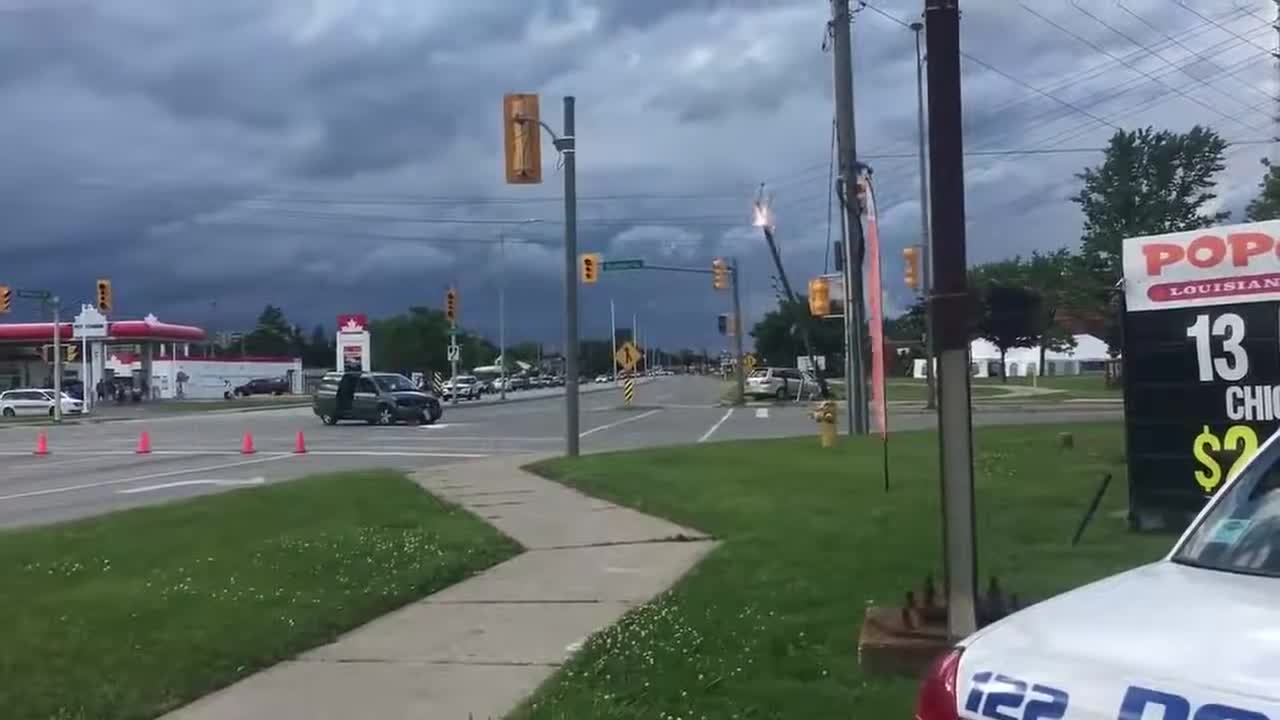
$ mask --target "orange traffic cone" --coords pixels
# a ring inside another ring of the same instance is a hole
[[[151,453],[151,443],[148,431],[144,430],[140,434],[136,451],[137,454],[147,454]]]
[[[48,455],[49,453],[48,442],[46,433],[44,431],[40,431],[37,437],[36,448],[34,454],[39,456]]]
[[[307,451],[305,443],[304,434],[302,431],[297,431],[294,453],[297,454],[305,454]]]
[[[245,431],[243,438],[241,452],[243,454],[254,454],[255,452],[254,443],[251,432]]]

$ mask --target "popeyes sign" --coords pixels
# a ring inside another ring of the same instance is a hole
[[[1123,263],[1127,311],[1133,312],[1229,303],[1275,301],[1280,300],[1280,220],[1200,229],[1191,231],[1125,239],[1123,245]]]

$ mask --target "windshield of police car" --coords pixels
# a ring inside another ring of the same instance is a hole
[[[1174,561],[1226,571],[1280,577],[1280,461],[1279,445],[1275,445],[1266,456],[1259,457],[1245,469],[1241,477],[1224,491],[1228,493],[1204,516],[1173,557]]]

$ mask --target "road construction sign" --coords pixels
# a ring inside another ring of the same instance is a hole
[[[754,354],[746,354],[743,358],[743,364],[744,368],[748,373],[754,370],[757,364],[757,360]]]
[[[632,372],[641,359],[641,353],[631,341],[627,341],[620,347],[615,355],[615,359],[619,366],[628,372]]]

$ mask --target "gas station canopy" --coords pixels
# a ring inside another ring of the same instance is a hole
[[[208,334],[202,328],[143,320],[121,320],[108,323],[106,341],[137,342],[203,342]],[[17,323],[13,324],[0,324],[0,344],[36,344],[53,342],[54,323]],[[71,322],[59,323],[60,340],[71,343],[73,337],[73,327]]]

